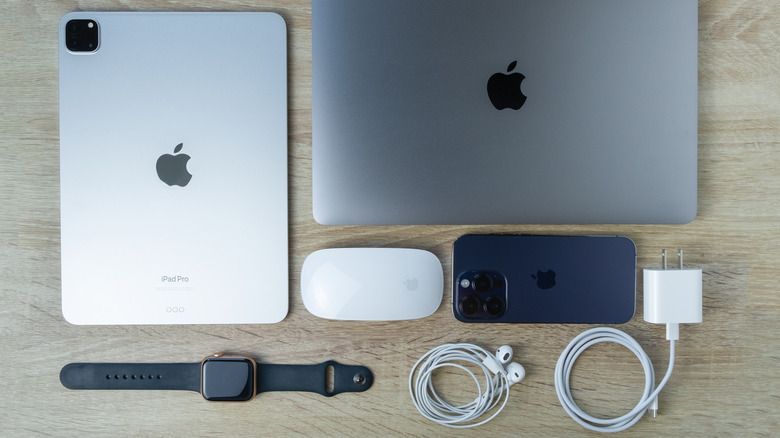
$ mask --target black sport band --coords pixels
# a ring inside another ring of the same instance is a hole
[[[60,373],[60,381],[66,388],[80,390],[186,390],[201,392],[201,363],[72,363],[63,367]],[[302,391],[313,392],[326,396],[331,396],[345,392],[362,392],[371,387],[373,382],[373,374],[367,367],[343,365],[332,360],[321,364],[311,365],[295,365],[257,364],[257,392],[280,391]],[[333,388],[328,388],[327,381],[328,366],[333,368]]]
[[[72,363],[63,367],[60,373],[60,381],[66,388],[73,389],[146,390],[187,390],[200,392],[201,363]]]
[[[258,364],[257,392],[278,391],[302,391],[313,392],[326,396],[332,396],[344,392],[361,392],[367,390],[373,384],[373,375],[368,368],[361,366],[342,365],[334,361],[329,361],[320,364],[312,365],[292,365]],[[327,367],[333,367],[333,389],[327,388]]]

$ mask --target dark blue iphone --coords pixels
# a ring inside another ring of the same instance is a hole
[[[481,323],[491,322],[514,323],[584,323],[615,324],[628,322],[634,316],[636,299],[636,247],[630,238],[615,236],[546,236],[524,235],[465,235],[456,240],[453,249],[453,313],[459,321]]]

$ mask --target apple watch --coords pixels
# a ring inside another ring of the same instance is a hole
[[[313,365],[262,364],[247,356],[215,354],[198,363],[71,363],[64,366],[60,373],[60,382],[67,388],[77,390],[185,390],[199,392],[208,401],[249,401],[259,393],[271,391],[300,391],[313,392],[329,397],[345,392],[361,392],[370,388],[373,382],[373,374],[367,367],[361,366],[344,365],[334,361],[329,361]],[[332,369],[332,388],[328,383],[328,368]]]

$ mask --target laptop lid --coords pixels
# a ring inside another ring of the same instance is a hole
[[[314,0],[312,6],[313,52],[313,212],[317,222],[327,224],[684,223],[695,219],[697,198],[697,2],[693,0],[493,0]]]
[[[63,315],[73,324],[168,324],[273,323],[284,319],[288,309],[286,26],[280,15],[268,13],[128,13],[81,12],[64,15],[59,26],[62,294]]]

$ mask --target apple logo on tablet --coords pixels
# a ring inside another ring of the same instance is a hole
[[[174,155],[170,154],[165,154],[159,157],[156,163],[156,168],[158,176],[163,182],[170,186],[176,185],[183,187],[187,185],[191,180],[192,176],[187,169],[187,163],[191,157],[186,154],[179,154],[184,144],[180,143],[174,149]]]
[[[487,90],[489,99],[496,109],[501,110],[508,108],[516,110],[520,109],[528,98],[523,93],[521,89],[521,84],[525,76],[519,72],[511,73],[517,65],[517,61],[512,61],[507,68],[507,74],[500,72],[493,74],[489,79],[487,85]]]

